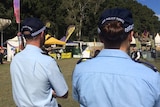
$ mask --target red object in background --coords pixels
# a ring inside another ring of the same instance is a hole
[[[16,19],[16,23],[20,23],[20,0],[13,0],[14,14]]]

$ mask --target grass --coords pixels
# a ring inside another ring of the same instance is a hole
[[[8,63],[6,63],[2,65],[0,63],[0,107],[15,107],[16,105],[14,103],[12,96],[11,82],[10,75],[9,66],[11,65]],[[58,63],[63,74],[65,78],[69,88],[69,97],[66,99],[57,99],[59,104],[63,105],[61,106],[64,107],[79,107],[79,104],[75,101],[73,100],[72,95],[72,89],[71,78],[73,69],[75,65],[78,60],[79,59],[63,59],[61,60],[57,60],[57,64]]]
[[[15,107],[12,97],[11,82],[9,70],[9,64],[2,64],[4,65],[0,65],[0,107]]]
[[[6,64],[0,65],[0,107],[15,107],[15,105],[13,101],[12,95],[11,84],[10,74],[9,67],[10,64],[8,63],[4,63]],[[71,80],[72,72],[76,63],[79,60],[77,59],[60,59],[62,60],[57,60],[57,64],[58,63],[63,74],[67,82],[69,89],[69,95],[68,99],[57,99],[58,101],[62,106],[63,107],[79,107],[79,104],[75,101],[73,100],[72,95],[72,87]],[[160,59],[157,60],[153,61],[150,61],[150,63],[151,63],[157,67],[160,72]]]

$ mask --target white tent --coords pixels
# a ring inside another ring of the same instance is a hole
[[[19,48],[19,41],[17,36],[14,37],[14,38],[7,40],[7,61],[11,61],[11,60],[13,57],[15,53],[17,48]]]
[[[134,37],[132,35],[132,42],[129,44],[136,44],[136,41]]]
[[[159,48],[160,44],[160,36],[158,32],[155,37],[155,46],[158,46]]]

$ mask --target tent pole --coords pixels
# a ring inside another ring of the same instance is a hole
[[[21,51],[21,35],[19,34],[20,30],[20,23],[18,23],[18,31],[17,35],[19,44],[19,48],[18,52]]]
[[[1,45],[3,48],[3,30],[1,30]]]
[[[18,23],[18,32],[20,32],[20,23]]]

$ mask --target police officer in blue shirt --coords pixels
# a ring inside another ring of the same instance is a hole
[[[73,98],[80,103],[80,107],[160,107],[160,73],[154,71],[149,67],[148,67],[142,63],[134,62],[127,53],[132,40],[134,24],[133,25],[133,20],[131,12],[129,10],[120,8],[115,8],[113,9],[108,9],[103,12],[100,17],[98,28],[100,40],[104,43],[104,47],[96,57],[77,64],[74,70],[72,79],[73,91]]]
[[[56,97],[61,98],[67,98],[68,96],[68,87],[64,78],[55,60],[49,56],[42,54],[43,53],[42,49],[41,49],[44,44],[45,40],[45,32],[46,28],[42,22],[39,19],[35,18],[27,18],[23,21],[22,25],[21,32],[24,37],[25,37],[26,41],[26,47],[21,52],[16,54],[13,58],[11,64],[10,69],[12,84],[12,90],[13,96],[15,103],[18,107],[58,107],[58,104],[56,100]]]

